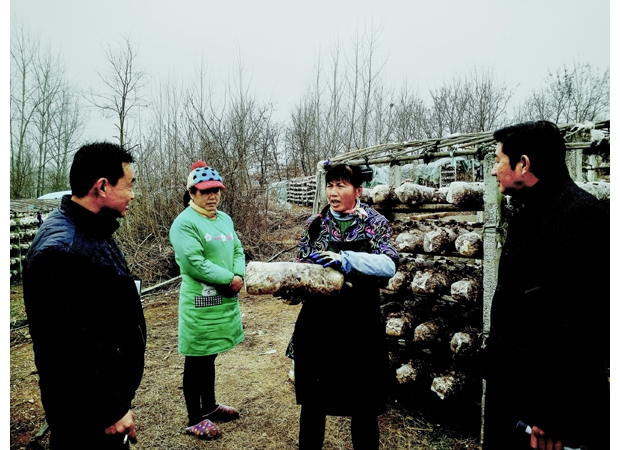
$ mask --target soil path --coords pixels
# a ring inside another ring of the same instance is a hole
[[[236,407],[240,412],[240,418],[233,422],[221,424],[222,437],[215,441],[202,441],[184,434],[186,412],[181,388],[182,382],[183,358],[177,351],[177,326],[178,286],[158,291],[143,298],[148,334],[145,373],[134,402],[134,410],[137,420],[138,442],[132,449],[225,449],[236,450],[297,449],[299,407],[295,404],[294,385],[287,376],[292,363],[284,354],[301,305],[289,305],[271,296],[249,296],[243,291],[240,300],[246,339],[234,349],[219,356],[216,361],[216,395],[219,402]],[[11,449],[27,449],[32,438],[44,424],[44,412],[41,405],[31,343],[26,327],[11,333]],[[476,449],[476,440],[447,435],[444,430],[398,408],[390,407],[387,413],[380,416],[381,438],[381,449]],[[324,449],[351,449],[349,418],[328,417]],[[76,413],[85,413],[95,405],[76,405]],[[46,446],[47,434],[39,441]],[[83,448],[89,448],[86,440]]]

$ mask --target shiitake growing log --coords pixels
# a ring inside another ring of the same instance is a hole
[[[440,271],[426,269],[421,271],[416,272],[411,283],[411,287],[414,294],[430,295],[437,294],[444,294],[448,292],[449,281],[447,275]]]
[[[384,321],[393,316],[397,315],[403,311],[403,306],[400,302],[391,301],[380,305],[381,315]]]
[[[462,279],[451,284],[450,293],[453,299],[460,302],[475,302],[479,299],[480,295],[480,282],[476,279]]]
[[[469,333],[461,332],[455,332],[450,341],[450,348],[452,352],[456,355],[463,356],[467,356],[473,354],[475,350],[475,340],[473,336]]]
[[[409,384],[419,380],[423,378],[426,372],[425,368],[426,362],[417,358],[416,360],[412,360],[405,364],[399,367],[396,371],[396,378],[400,384]]]
[[[443,400],[459,392],[464,388],[466,377],[462,374],[448,374],[450,375],[439,376],[434,378],[430,389],[434,392]]]
[[[482,236],[475,232],[468,232],[459,235],[456,239],[455,242],[456,251],[460,254],[467,257],[473,257],[481,254],[483,245],[482,240]]]
[[[404,292],[409,286],[411,281],[411,277],[409,273],[406,273],[398,270],[393,277],[388,280],[387,289],[397,292]]]
[[[362,193],[360,197],[360,201],[365,204],[372,205],[373,203],[372,189],[363,187],[365,188],[362,189]]]
[[[378,205],[389,205],[393,204],[397,202],[397,197],[394,191],[394,187],[387,185],[378,185],[373,188],[371,195],[372,195],[373,204]]]
[[[344,277],[340,272],[331,268],[324,268],[320,265],[315,264],[284,262],[260,262],[252,261],[246,266],[245,277],[245,284],[248,294],[255,295],[271,294],[275,296],[288,297],[319,295],[329,295],[340,291],[343,287]]]
[[[398,317],[391,317],[387,320],[386,325],[386,335],[393,337],[403,337],[405,334],[408,325],[407,318],[402,316]]]
[[[484,183],[478,182],[452,182],[449,187],[446,197],[447,202],[458,206],[461,205],[467,205],[482,204],[483,200],[484,187]]]
[[[414,336],[412,342],[415,344],[436,344],[441,338],[444,333],[445,335],[445,324],[442,318],[436,319],[422,323],[415,327],[414,332]]]
[[[403,311],[398,313],[390,314],[386,321],[386,335],[391,336],[389,337],[403,338],[409,334],[412,327],[413,320],[413,316],[409,313]]]
[[[404,204],[411,206],[426,203],[431,203],[435,194],[436,189],[409,182],[405,182],[396,188],[394,192],[398,199]]]
[[[454,243],[458,236],[451,228],[443,227],[439,227],[434,230],[427,232],[424,236],[423,248],[425,252],[439,254],[445,254],[453,249]]]
[[[411,253],[415,253],[420,252],[424,250],[424,245],[425,233],[418,229],[413,229],[413,230],[401,233],[395,238],[394,242],[396,249],[400,252]]]

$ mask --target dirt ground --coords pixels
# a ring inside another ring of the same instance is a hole
[[[301,305],[289,305],[271,296],[249,296],[243,290],[240,300],[246,339],[234,349],[219,356],[216,361],[216,395],[219,402],[236,407],[241,412],[238,421],[221,424],[222,437],[215,441],[202,441],[184,434],[186,414],[181,387],[182,382],[183,358],[177,351],[177,330],[178,284],[142,296],[148,331],[145,373],[134,402],[134,410],[137,420],[138,443],[132,449],[226,449],[237,450],[296,449],[300,408],[296,405],[294,386],[288,376],[291,363],[284,353]],[[10,446],[11,450],[39,448],[31,443],[38,440],[45,448],[49,433],[45,433],[40,439],[33,438],[45,423],[31,343],[27,326],[11,331],[10,359]],[[426,449],[468,450],[479,447],[476,437],[464,436],[429,421],[416,412],[407,410],[393,400],[387,413],[380,417],[381,449]],[[350,418],[328,417],[324,449],[351,449],[350,434]],[[10,287],[13,298],[20,295],[20,287]],[[83,448],[89,448],[86,440]]]

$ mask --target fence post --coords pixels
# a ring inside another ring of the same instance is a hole
[[[483,252],[483,335],[485,339],[489,335],[490,329],[491,304],[497,283],[498,261],[499,250],[498,245],[499,207],[498,202],[499,194],[495,179],[490,173],[494,163],[494,153],[491,152],[486,154],[483,160],[484,194],[484,221]],[[484,442],[484,411],[485,405],[486,383],[483,378],[481,406],[481,442]]]

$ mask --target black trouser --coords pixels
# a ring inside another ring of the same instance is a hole
[[[202,416],[211,412],[218,406],[215,400],[215,361],[217,354],[205,356],[186,356],[183,377],[183,391],[188,414],[188,426],[194,425],[202,421]]]
[[[325,431],[326,414],[315,407],[308,405],[302,405],[300,419],[299,446],[299,450],[320,450],[323,446]],[[377,450],[379,447],[379,429],[377,415],[371,412],[369,413],[359,413],[351,416],[351,435],[354,450]]]
[[[100,450],[129,450],[129,442],[123,444],[125,434],[117,434],[111,435],[105,434],[103,430],[99,432],[84,430],[79,427],[71,427],[71,430],[55,430],[50,427],[50,441],[49,446],[50,450],[81,450],[85,449]]]

